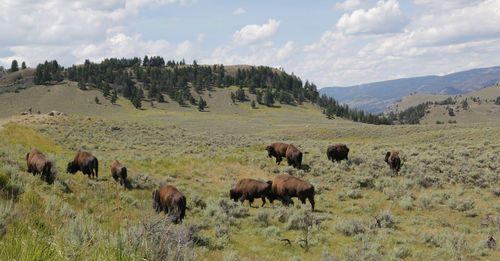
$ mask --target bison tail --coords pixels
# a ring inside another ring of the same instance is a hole
[[[98,159],[96,158],[95,157],[94,161],[93,165],[94,164],[93,168],[94,166],[96,178],[98,178]]]

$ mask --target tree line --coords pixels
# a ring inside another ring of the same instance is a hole
[[[137,57],[131,58],[108,58],[99,63],[95,63],[87,60],[81,65],[74,65],[68,68],[61,67],[56,61],[46,62],[38,65],[35,74],[35,84],[48,84],[61,81],[65,79],[77,82],[80,89],[85,90],[91,88],[101,90],[105,96],[113,102],[118,98],[117,93],[129,100],[137,109],[142,106],[141,101],[146,100],[160,102],[165,102],[164,94],[181,106],[197,105],[200,111],[204,110],[206,103],[200,96],[205,91],[211,91],[215,88],[226,88],[230,86],[239,86],[238,90],[230,95],[233,101],[248,102],[245,90],[255,95],[257,101],[251,100],[253,108],[256,103],[272,107],[276,103],[295,105],[308,101],[321,107],[328,118],[341,117],[372,124],[392,124],[391,120],[383,115],[365,114],[362,110],[350,109],[347,105],[338,103],[334,98],[319,95],[316,85],[307,81],[303,83],[299,77],[265,66],[238,68],[234,73],[228,73],[223,64],[207,65],[198,65],[196,60],[188,65],[184,60],[178,61],[172,60],[166,61],[161,56],[146,56],[142,59]]]

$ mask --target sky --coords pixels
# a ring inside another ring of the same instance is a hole
[[[31,68],[46,60],[56,60],[65,67],[81,63],[86,59],[97,62],[105,58],[161,56],[167,60],[184,58],[188,64],[195,60],[200,64],[221,64],[228,65],[245,64],[274,66],[315,83],[318,87],[335,86],[347,86],[370,82],[426,75],[441,75],[470,69],[500,65],[500,0],[351,0],[339,1],[263,0],[244,1],[236,0],[90,0],[82,1],[60,0],[0,0],[0,64],[9,69],[12,60],[25,61]]]

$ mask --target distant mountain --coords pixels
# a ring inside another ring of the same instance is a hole
[[[423,93],[453,95],[469,93],[494,84],[500,81],[500,66],[497,67],[483,68],[459,72],[442,76],[430,76],[407,78],[378,82],[370,83],[347,87],[326,87],[319,90],[320,95],[325,94],[336,99],[342,103],[347,103],[350,107],[354,108],[362,109],[366,112],[382,112],[389,106],[404,97],[412,93]]]

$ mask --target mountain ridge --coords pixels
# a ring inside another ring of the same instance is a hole
[[[453,95],[463,94],[478,90],[482,88],[490,86],[500,81],[500,66],[480,68],[457,72],[441,76],[435,75],[405,78],[369,83],[345,87],[325,87],[318,90],[321,96],[324,94],[335,99],[341,103],[346,103],[351,107],[361,109],[367,112],[383,112],[387,107],[408,95],[414,93],[423,93]]]

